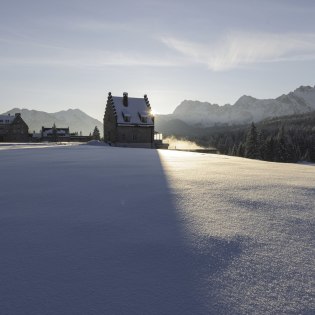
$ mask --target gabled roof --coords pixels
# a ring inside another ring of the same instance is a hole
[[[112,106],[117,119],[117,124],[127,125],[131,125],[154,126],[154,117],[153,117],[150,104],[146,95],[142,98],[127,97],[129,96],[125,92],[123,97],[117,96],[113,96],[109,93],[107,102],[107,106]],[[127,104],[125,100],[126,107],[124,104],[124,99],[127,100]]]

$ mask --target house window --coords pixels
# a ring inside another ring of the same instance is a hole
[[[131,120],[131,115],[130,114],[123,111],[122,114],[123,118],[125,122],[130,122]]]
[[[134,133],[132,137],[133,141],[136,141],[137,139],[137,135],[135,134]]]
[[[145,116],[141,116],[141,122],[143,123],[147,123],[147,117]]]
[[[147,123],[148,116],[146,112],[145,112],[140,113],[139,111],[138,115],[139,113],[139,116],[141,123]]]
[[[125,140],[125,134],[122,134],[122,140]]]

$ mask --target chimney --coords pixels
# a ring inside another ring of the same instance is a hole
[[[123,105],[126,107],[128,107],[128,94],[129,93],[125,92],[123,94]]]

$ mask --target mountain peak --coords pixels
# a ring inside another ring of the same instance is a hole
[[[232,105],[220,106],[205,102],[191,101],[184,101],[174,110],[173,117],[180,119],[188,124],[195,125],[212,126],[216,124],[242,124],[260,121],[269,117],[299,114],[309,112],[315,109],[315,86],[301,86],[293,92],[286,94],[284,94],[275,99],[258,99],[248,95],[243,95]]]
[[[314,90],[315,89],[315,85],[314,87],[308,86],[302,86],[304,85],[301,86],[293,91],[296,92],[309,92]]]
[[[235,103],[234,106],[240,106],[246,104],[250,104],[256,101],[257,99],[251,96],[245,95],[241,96]]]
[[[54,114],[61,113],[84,113],[84,112],[77,108],[70,108],[66,110],[62,110],[54,113]]]

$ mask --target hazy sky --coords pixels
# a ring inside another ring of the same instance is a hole
[[[315,85],[315,1],[311,0],[220,0],[216,1],[156,0],[85,0],[37,0],[0,0],[0,113],[15,107],[21,107],[52,112],[70,108],[79,108],[102,121],[107,94],[110,90],[113,95],[120,95],[126,90],[130,96],[141,96],[146,93],[156,113],[171,113],[183,99],[207,101],[220,104],[233,103],[243,94],[261,98],[275,97],[288,92],[302,85]]]

